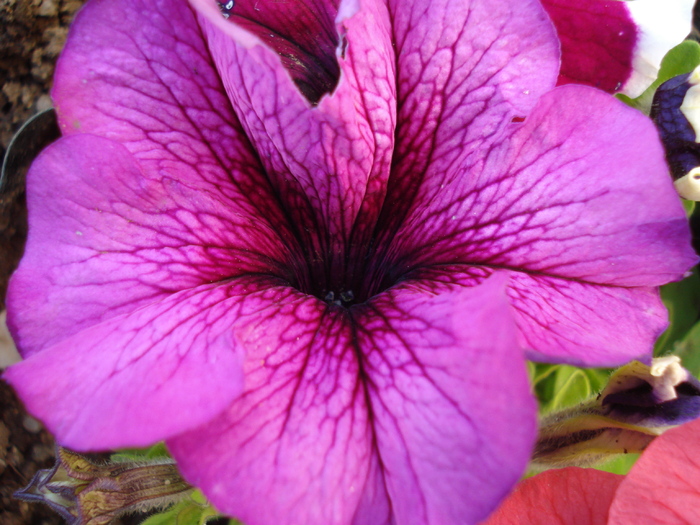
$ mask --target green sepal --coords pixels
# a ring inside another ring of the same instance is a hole
[[[609,460],[620,454],[641,453],[655,438],[666,430],[700,416],[700,382],[686,369],[682,367],[678,355],[654,359],[650,365],[634,361],[618,369],[608,378],[607,385],[600,392],[577,406],[562,409],[558,407],[541,418],[537,441],[532,458],[532,467],[536,469],[571,466],[592,466]],[[564,383],[563,389],[574,383],[585,384],[589,389],[590,381],[582,370],[569,367],[557,372]],[[552,400],[552,406],[559,402],[556,395]],[[620,469],[628,468],[620,464]]]
[[[684,338],[674,344],[673,350],[673,354],[679,356],[682,360],[685,366],[694,376],[700,376],[700,320],[693,325],[693,326],[686,334]]]
[[[658,76],[656,80],[638,97],[633,99],[623,94],[616,94],[615,96],[626,104],[647,114],[649,113],[655,92],[662,83],[676,76],[692,72],[700,63],[700,46],[697,42],[690,40],[686,40],[669,51],[662,60]]]

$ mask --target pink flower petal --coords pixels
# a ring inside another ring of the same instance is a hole
[[[503,279],[493,279],[484,285],[433,295],[427,283],[405,284],[347,311],[299,294],[278,302],[262,296],[245,321],[241,320],[235,335],[246,349],[246,390],[225,414],[208,424],[169,441],[169,446],[190,481],[201,487],[216,506],[250,525],[286,523],[331,524],[400,522],[406,524],[471,523],[486,516],[520,475],[528,459],[534,436],[534,406],[521,359],[514,358],[515,334],[503,293]],[[268,504],[269,494],[275,494],[275,505]]]
[[[632,523],[642,523],[672,525],[680,525],[700,523],[700,419],[666,432],[652,442],[642,455],[620,486],[610,509],[610,525],[626,525]]]
[[[10,283],[7,300],[9,308],[8,323],[23,355],[28,356],[100,322],[164,298],[175,292],[248,273],[273,272],[293,280],[288,263],[290,255],[279,235],[285,230],[282,225],[269,223],[267,217],[244,215],[236,205],[238,201],[230,200],[207,184],[164,174],[154,177],[146,176],[125,147],[113,141],[91,135],[71,135],[52,145],[34,163],[28,175],[28,202],[31,227],[24,256]]]
[[[274,51],[281,63],[288,72],[299,90],[310,102],[317,103],[321,97],[333,91],[337,85],[340,75],[340,69],[336,55],[336,50],[344,45],[336,28],[339,0],[312,0],[304,2],[230,2],[234,5],[228,9],[222,1],[215,9],[213,0],[208,2],[196,1],[192,2],[211,19],[215,19],[220,22],[222,18],[251,34]],[[355,12],[357,8],[357,0],[350,2],[344,2],[345,8]]]
[[[372,454],[372,424],[369,418],[357,351],[352,342],[352,332],[346,311],[291,289],[283,292],[248,294],[246,302],[249,306],[241,313],[234,335],[245,350],[245,390],[225,413],[203,426],[168,441],[168,446],[187,480],[199,487],[219,510],[240,519],[248,525],[294,523],[329,525],[349,523],[361,497]]]
[[[120,142],[131,152],[146,175],[150,177],[176,177],[182,182],[193,182],[199,186],[207,183],[237,202],[249,213],[265,211],[265,217],[273,218],[276,208],[270,205],[271,191],[258,159],[243,131],[227,97],[191,8],[185,2],[121,0],[115,1],[90,2],[79,12],[57,66],[52,95],[55,101],[63,134],[90,133]]]
[[[652,286],[680,278],[697,259],[689,245],[689,231],[683,210],[670,182],[662,148],[653,124],[643,115],[606,95],[583,86],[565,86],[547,94],[524,124],[511,129],[512,136],[491,150],[483,169],[464,167],[446,179],[442,197],[415,213],[400,232],[396,250],[405,266],[461,262],[503,267],[609,285]]]
[[[355,319],[358,325],[357,342],[364,352],[377,448],[396,522],[406,524],[474,523],[487,516],[521,475],[528,461],[536,431],[533,416],[536,410],[516,347],[515,331],[505,323],[509,315],[507,303],[503,299],[504,277],[498,276],[475,288],[455,287],[428,300],[423,289],[433,292],[429,281],[419,281],[414,288],[409,284],[376,297]]]
[[[549,283],[546,290],[527,292],[519,323],[527,341],[540,354],[580,363],[618,363],[647,351],[664,325],[662,306],[646,288],[680,278],[698,260],[689,244],[689,232],[684,213],[670,180],[655,128],[644,116],[601,93],[583,86],[566,86],[547,94],[523,125],[513,125],[511,139],[492,149],[482,169],[468,165],[443,180],[443,188],[433,200],[410,216],[394,240],[395,265],[400,268],[459,263],[509,269],[534,275],[533,279]],[[626,322],[606,310],[586,313],[571,295],[573,288],[584,291],[598,306],[615,309],[638,300],[647,307],[633,315],[633,308],[624,307]],[[621,327],[630,340],[620,348],[608,344],[588,355],[596,333],[597,342],[619,340],[615,334]],[[563,318],[555,321],[550,301],[557,296],[557,314]],[[594,284],[601,284],[607,289],[596,292]],[[547,277],[560,278],[568,282],[547,281]],[[625,290],[606,290],[621,285]],[[628,287],[642,287],[637,293]]]
[[[192,0],[202,12],[200,19],[226,89],[284,204],[303,246],[308,250],[306,260],[318,259],[317,253],[329,253],[326,269],[320,268],[316,274],[331,273],[338,279],[352,280],[356,260],[363,261],[366,254],[358,250],[349,254],[346,247],[367,245],[384,199],[392,154],[396,110],[394,57],[389,16],[382,1],[366,0],[358,13],[355,1],[344,0],[339,7],[334,30],[340,34],[338,57],[340,80],[332,94],[322,97],[316,106],[312,106],[299,90],[277,53],[237,25],[235,16],[225,21],[208,0]],[[294,15],[296,3],[280,3],[276,9],[289,10],[286,16]],[[331,289],[337,284],[331,283],[326,286]]]
[[[528,357],[537,360],[573,364],[579,366],[615,367],[635,359],[648,362],[653,344],[668,325],[666,310],[656,288],[603,286],[582,282],[513,271],[509,283],[509,294],[516,316],[521,344],[528,349]]]
[[[537,475],[518,484],[514,491],[482,525],[607,525],[608,512],[616,490],[625,477],[593,469],[571,468],[550,470]],[[643,520],[639,523],[649,523]]]
[[[243,350],[232,336],[231,323],[251,304],[248,298],[252,290],[263,288],[273,302],[285,300],[284,288],[273,288],[270,279],[246,277],[219,284],[205,285],[172,295],[127,314],[115,316],[64,339],[8,369],[3,376],[17,391],[32,414],[42,420],[63,446],[83,451],[148,445],[205,423],[228,407],[243,389]]]
[[[609,92],[619,91],[632,74],[634,50],[639,38],[638,29],[631,16],[626,2],[611,0],[542,0],[543,5],[555,24],[562,47],[562,65],[558,84],[574,83],[590,85]]]
[[[528,114],[542,94],[553,87],[557,73],[559,50],[554,30],[538,1],[474,0],[434,0],[430,2],[400,0],[389,2],[396,42],[399,108],[394,166],[383,216],[386,223],[386,238],[391,238],[395,228],[410,210],[421,209],[443,194],[442,188],[450,174],[472,154],[477,157],[470,162],[477,163],[490,146],[498,142],[512,118],[521,118]]]

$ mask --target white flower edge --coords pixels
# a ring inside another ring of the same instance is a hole
[[[622,87],[621,92],[632,98],[638,97],[656,80],[662,59],[670,49],[682,42],[691,31],[694,0],[625,0],[633,21],[638,25],[639,37],[635,47],[632,65],[633,69],[630,77]]]

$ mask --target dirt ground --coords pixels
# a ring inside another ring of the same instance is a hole
[[[68,26],[75,13],[82,5],[82,0],[0,0],[0,96],[0,157],[3,157],[10,140],[23,122],[38,111],[51,107],[49,92],[55,61],[65,41]],[[13,492],[26,485],[37,470],[53,465],[53,441],[36,420],[28,416],[12,391],[4,382],[0,381],[0,525],[39,525],[60,524],[64,521],[44,505],[21,502],[12,498]],[[18,181],[0,194],[0,311],[4,310],[4,298],[8,279],[21,255],[26,233],[26,215],[23,184]]]

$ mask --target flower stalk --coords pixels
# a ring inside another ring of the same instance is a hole
[[[659,435],[669,429],[696,418],[700,415],[700,382],[682,367],[677,355],[654,359],[650,366],[634,361],[613,373],[606,387],[596,396],[576,406],[549,414],[542,419],[531,465],[537,469],[572,466],[589,466],[607,461],[617,454],[640,453]]]
[[[16,498],[31,502],[41,502],[46,504],[65,519],[69,525],[106,525],[119,516],[132,512],[162,509],[189,496],[193,488],[183,480],[173,461],[168,458],[146,459],[139,462],[115,460],[102,464],[97,463],[80,454],[57,446],[57,461],[53,468],[39,471],[25,488],[15,494]]]

